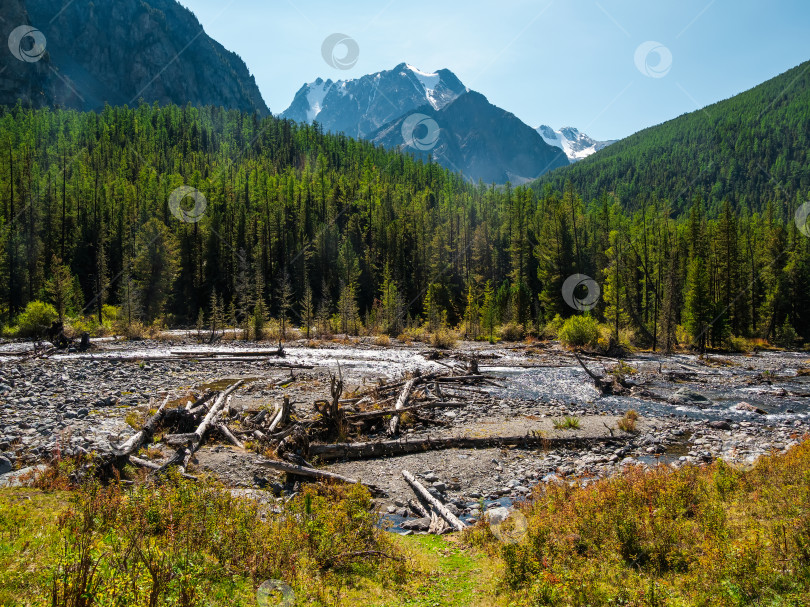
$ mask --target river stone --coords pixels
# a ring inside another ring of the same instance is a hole
[[[0,457],[0,474],[5,474],[13,470],[13,466],[10,460],[4,457]]]
[[[423,517],[425,518],[411,519],[403,522],[400,526],[403,530],[422,531],[428,531],[429,527],[430,527],[431,519],[427,517]]]
[[[509,517],[509,511],[506,507],[500,506],[487,510],[484,516],[490,525],[497,525],[501,523]]]
[[[18,487],[23,485],[22,477],[29,474],[36,475],[34,474],[43,472],[48,468],[45,464],[24,468],[17,471],[7,473],[0,476],[0,487]]]
[[[735,407],[736,410],[742,411],[746,411],[756,413],[762,415],[767,415],[766,411],[765,411],[746,402],[739,402]]]
[[[680,388],[668,398],[668,403],[680,405],[689,405],[703,407],[712,405],[712,401],[703,395],[695,391],[688,388]]]

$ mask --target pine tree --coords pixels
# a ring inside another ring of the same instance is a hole
[[[468,339],[477,340],[479,331],[481,312],[478,302],[478,298],[473,280],[469,279],[467,285],[467,290],[465,314],[464,318],[465,322],[465,334]]]
[[[322,282],[320,302],[319,302],[316,315],[316,319],[319,336],[324,336],[330,334],[331,301],[331,298],[325,278]]]
[[[703,215],[701,198],[696,198],[691,208],[687,227],[689,238],[690,253],[686,279],[683,317],[685,326],[694,344],[701,352],[705,351],[714,308],[709,288],[709,275],[706,258],[707,252],[705,222]]]
[[[73,307],[74,287],[74,278],[66,265],[62,264],[62,260],[54,254],[51,260],[50,278],[47,282],[46,289],[50,298],[51,302],[54,306],[58,314],[60,323],[64,321],[67,310]]]
[[[123,320],[127,328],[132,326],[134,322],[140,321],[141,313],[140,303],[141,297],[138,291],[137,283],[133,277],[131,259],[125,258],[121,278],[118,301],[123,313]]]
[[[136,255],[133,261],[132,270],[140,300],[140,305],[148,321],[156,320],[165,310],[166,305],[173,291],[174,282],[179,271],[178,246],[176,238],[160,220],[152,218],[140,229],[136,243]]]
[[[431,283],[426,292],[424,303],[424,313],[428,330],[433,333],[443,326],[443,320],[442,309],[439,300],[440,286],[435,283]]]
[[[392,278],[389,264],[386,263],[383,275],[380,298],[382,317],[382,331],[390,335],[398,335],[402,329],[402,309],[403,305],[396,282]]]
[[[315,313],[313,294],[308,278],[304,275],[304,292],[301,307],[301,318],[305,327],[306,338],[309,339],[312,324]]]
[[[610,246],[606,253],[608,261],[608,265],[604,273],[605,277],[602,296],[605,303],[605,317],[611,329],[614,341],[619,344],[619,332],[628,322],[629,318],[625,308],[627,298],[625,284],[622,274],[622,253],[623,237],[617,229],[610,233]]]
[[[287,335],[287,325],[292,304],[293,293],[288,274],[285,271],[279,287],[278,294],[279,318],[281,325],[281,339],[286,341]]]
[[[351,284],[348,285],[341,283],[341,289],[338,304],[338,310],[341,328],[341,333],[357,335],[358,330],[359,312],[357,304],[356,293],[355,287]]]
[[[483,303],[481,309],[481,325],[485,332],[488,333],[490,343],[494,343],[494,332],[497,325],[497,308],[494,291],[492,287],[491,281],[487,281],[485,286]]]
[[[684,324],[692,339],[693,344],[702,352],[706,350],[707,339],[712,317],[712,306],[709,298],[708,283],[708,274],[705,259],[699,255],[695,255],[689,264],[686,281],[686,290],[684,310]]]

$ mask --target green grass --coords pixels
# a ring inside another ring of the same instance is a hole
[[[255,589],[266,579],[280,579],[294,588],[301,604],[332,604],[330,598],[344,586],[361,584],[395,586],[408,579],[409,567],[387,533],[377,528],[371,498],[362,486],[308,488],[304,493],[283,505],[279,513],[249,500],[233,498],[227,490],[212,482],[193,483],[174,478],[160,486],[139,485],[132,489],[94,484],[73,491],[0,490],[0,606],[49,604],[58,607],[93,607],[170,604],[185,607],[208,605],[256,605]],[[60,485],[49,478],[51,486]]]
[[[405,605],[416,607],[438,607],[477,606],[505,604],[506,597],[495,596],[497,564],[483,552],[460,545],[457,537],[437,536],[412,536],[402,539],[402,544],[411,555],[421,573],[409,587],[394,601],[383,603],[386,607]]]
[[[164,604],[183,606],[256,605],[256,588],[266,579],[281,579],[295,590],[298,605],[349,605],[367,607],[599,606],[740,607],[744,605],[795,606],[810,604],[810,442],[805,442],[786,453],[764,457],[752,469],[740,470],[719,461],[709,466],[634,468],[584,487],[548,484],[521,508],[528,523],[527,533],[515,543],[501,543],[484,522],[460,535],[402,537],[379,530],[368,493],[361,486],[311,488],[275,512],[253,502],[232,498],[227,491],[212,482],[188,483],[174,479],[164,485],[129,488],[92,485],[79,490],[0,489],[0,605],[117,606]],[[76,588],[83,588],[89,601],[67,600]],[[58,487],[66,469],[47,478],[47,486]],[[94,573],[91,584],[81,578],[81,572]]]
[[[553,424],[554,428],[559,430],[572,429],[580,429],[580,421],[578,417],[572,416],[564,416],[566,417],[553,419]]]

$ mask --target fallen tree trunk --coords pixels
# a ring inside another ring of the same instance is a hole
[[[227,397],[240,386],[241,386],[244,380],[239,380],[219,395],[214,404],[196,430],[190,438],[188,446],[184,450],[180,451],[171,459],[161,467],[161,472],[172,465],[178,465],[181,473],[185,473],[188,464],[192,456],[200,446],[207,431],[217,417],[227,401]]]
[[[244,445],[229,429],[226,424],[222,423],[218,423],[217,428],[233,445],[243,450]]]
[[[323,481],[337,481],[349,484],[355,484],[360,483],[367,487],[376,495],[384,495],[384,492],[377,486],[331,472],[326,471],[274,460],[263,460],[258,464],[265,467],[290,474],[312,478]]]
[[[411,473],[406,470],[402,470],[402,475],[416,494],[430,504],[435,511],[439,514],[452,526],[457,530],[461,531],[465,529],[467,525],[446,508],[443,503],[430,494],[427,490]]]
[[[283,347],[275,350],[264,350],[244,351],[236,349],[202,352],[176,351],[172,351],[169,353],[173,356],[195,358],[214,358],[223,356],[228,357],[253,357],[276,356],[284,356],[284,352]]]
[[[465,402],[453,402],[433,401],[407,406],[400,409],[386,409],[366,411],[346,416],[346,421],[352,422],[373,419],[390,415],[399,414],[420,409],[435,408],[460,408],[469,405]]]
[[[317,457],[322,461],[362,459],[455,448],[485,448],[511,446],[548,449],[563,448],[579,448],[607,442],[615,442],[619,440],[611,437],[547,437],[538,434],[480,437],[454,437],[430,438],[411,440],[406,439],[357,443],[313,444],[309,446],[309,457]]]
[[[290,401],[289,397],[285,395],[283,398],[283,402],[278,413],[268,429],[268,432],[273,433],[276,428],[279,424],[285,424],[289,421],[290,411]]]
[[[424,518],[430,518],[430,512],[417,500],[408,499],[407,502],[409,508],[413,512]]]
[[[142,444],[151,439],[154,434],[155,428],[165,415],[165,408],[171,397],[167,395],[155,414],[143,425],[142,429],[135,434],[122,444],[114,449],[114,455],[121,457],[128,456],[138,451]]]
[[[599,390],[602,395],[621,394],[625,392],[625,386],[622,385],[617,378],[613,377],[609,379],[603,376],[599,376],[590,371],[581,359],[578,353],[574,353],[576,359],[594,383],[595,387]]]
[[[392,436],[396,436],[398,432],[398,427],[400,419],[400,412],[407,403],[411,391],[419,379],[415,377],[408,380],[405,384],[395,404],[395,411],[389,423],[388,435]]]
[[[156,471],[161,469],[161,466],[159,464],[140,458],[134,456],[130,456],[129,461],[139,466],[147,468],[147,469]],[[196,481],[197,477],[186,473],[182,473],[183,478]]]

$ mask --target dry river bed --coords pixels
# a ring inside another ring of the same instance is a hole
[[[329,395],[329,373],[341,369],[348,393],[374,382],[401,378],[405,373],[447,371],[447,364],[461,366],[473,352],[480,357],[481,371],[496,377],[503,388],[487,387],[485,395],[470,391],[467,407],[442,411],[443,426],[407,425],[402,432],[406,438],[453,436],[520,435],[538,431],[550,437],[614,438],[613,442],[553,451],[513,447],[505,449],[448,449],[373,460],[331,463],[326,469],[381,486],[389,496],[379,503],[397,526],[407,514],[405,501],[413,496],[400,472],[407,468],[467,520],[479,516],[480,502],[504,504],[527,495],[537,483],[590,482],[632,464],[676,466],[691,462],[708,462],[718,457],[744,465],[773,450],[784,450],[800,441],[809,429],[810,379],[802,374],[810,354],[793,352],[763,352],[752,355],[711,356],[636,354],[623,361],[634,371],[626,376],[640,387],[629,396],[600,396],[583,369],[558,344],[498,345],[463,343],[456,350],[437,353],[421,344],[379,347],[364,339],[350,343],[288,342],[284,359],[232,361],[198,359],[160,360],[176,351],[203,354],[211,350],[174,331],[171,340],[131,342],[111,339],[97,340],[88,354],[59,354],[31,361],[12,354],[31,348],[31,344],[0,343],[0,486],[9,483],[21,470],[60,455],[107,451],[133,433],[126,415],[145,412],[151,399],[171,391],[177,394],[230,378],[249,378],[252,382],[233,396],[236,407],[251,408],[275,403],[289,394],[297,418],[313,417],[313,401]],[[259,465],[256,454],[221,444],[207,444],[198,452],[190,473],[209,472],[230,485],[264,497],[297,489]],[[618,432],[615,421],[631,408],[641,413],[636,434]],[[580,428],[556,431],[552,422],[567,415],[579,418]],[[591,357],[585,361],[591,370],[601,374],[616,361]],[[215,349],[256,350],[257,345],[233,341],[221,344]],[[279,363],[313,367],[298,369],[279,368]]]

